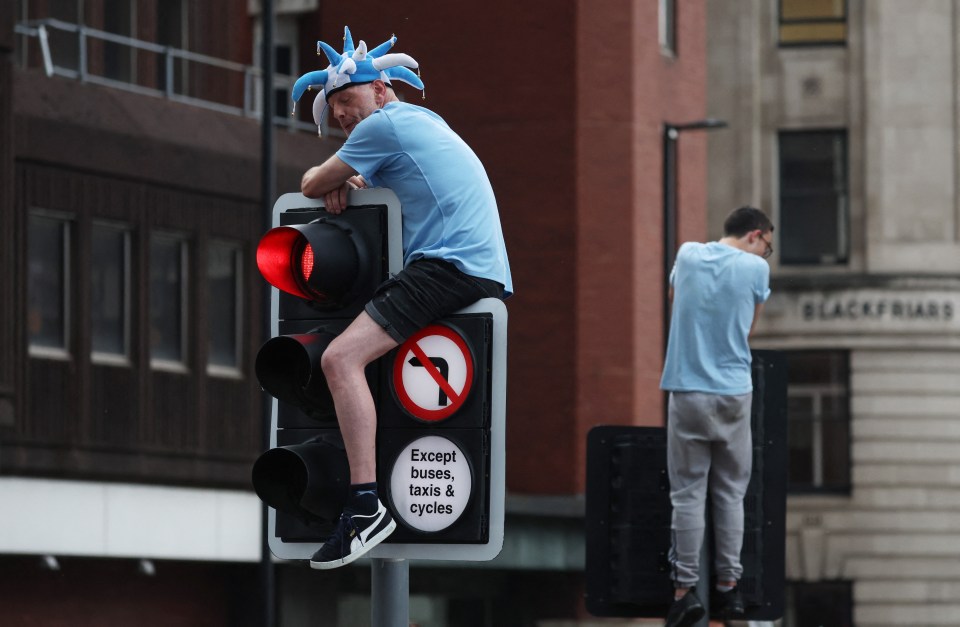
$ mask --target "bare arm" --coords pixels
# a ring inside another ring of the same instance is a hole
[[[365,185],[362,178],[348,165],[337,156],[333,155],[322,164],[311,168],[303,175],[301,183],[301,190],[304,195],[310,198],[323,198],[326,211],[337,214],[341,213],[347,204],[347,194],[349,190]]]

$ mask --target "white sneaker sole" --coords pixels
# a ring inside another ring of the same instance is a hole
[[[371,537],[356,551],[341,559],[327,562],[310,561],[310,567],[314,569],[324,570],[337,568],[351,563],[374,548],[391,534],[396,529],[396,521],[392,518],[388,525],[378,533]]]

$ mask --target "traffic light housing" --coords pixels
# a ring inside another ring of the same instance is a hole
[[[253,483],[258,496],[270,506],[268,541],[274,555],[284,559],[308,559],[330,535],[346,501],[350,481],[349,468],[332,399],[319,363],[324,350],[359,314],[380,283],[402,269],[400,202],[389,189],[352,190],[347,209],[339,215],[327,214],[320,201],[293,194],[282,195],[274,207],[274,227],[262,237],[257,253],[258,268],[272,286],[271,336],[258,353],[255,371],[262,388],[273,396],[271,416],[271,448],[253,464]],[[399,523],[395,532],[369,554],[373,557],[476,560],[491,559],[499,553],[503,537],[506,309],[499,299],[484,299],[429,326],[367,368],[366,375],[377,410],[377,478],[381,499]]]
[[[671,506],[666,454],[666,428],[660,427],[600,426],[589,431],[587,446],[586,536],[586,606],[591,615],[609,617],[665,617],[674,593],[668,556],[671,544]],[[783,617],[785,577],[786,456],[786,363],[782,354],[774,351],[753,351],[753,398],[751,416],[753,447],[752,474],[744,501],[745,525],[741,562],[745,570],[739,583],[747,611],[743,620],[775,620]]]

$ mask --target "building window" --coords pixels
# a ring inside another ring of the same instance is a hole
[[[137,58],[137,49],[128,44],[111,41],[103,41],[103,70],[105,78],[127,83],[136,82]],[[130,0],[103,0],[104,4],[103,30],[110,33],[130,38],[135,38],[137,20],[135,3]]]
[[[848,263],[849,221],[847,175],[847,138],[845,129],[820,131],[781,131],[779,136],[780,192],[780,211],[777,231],[779,260],[782,265],[816,264],[821,265],[838,265]]]
[[[676,25],[676,0],[659,0],[659,10],[658,14],[659,24],[659,41],[662,54],[670,56],[677,56]]]
[[[31,2],[25,0],[23,4],[23,19],[41,19],[50,18],[72,24],[84,24],[84,0],[48,0],[45,6],[41,3],[35,1]],[[48,28],[48,43],[54,64],[61,68],[76,72],[80,70],[79,66],[80,52],[80,41],[78,33],[56,28]]]
[[[121,226],[94,222],[91,237],[91,286],[90,299],[92,331],[91,335],[92,357],[93,361],[126,363],[129,352],[130,306],[130,231]]]
[[[149,317],[150,323],[149,341],[151,366],[163,369],[184,370],[186,355],[187,288],[188,248],[184,238],[176,235],[155,233],[151,236],[149,261],[150,267]]]
[[[30,355],[49,357],[66,357],[68,353],[69,338],[70,284],[70,221],[64,217],[35,210],[29,214],[27,241],[28,254],[27,267],[28,314],[27,330]]]
[[[783,627],[819,627],[823,626],[840,627],[853,627],[853,605],[852,584],[848,581],[822,581],[820,582],[789,582],[786,589],[786,608],[783,623]]]
[[[166,0],[156,5],[157,43],[161,45],[183,50],[189,49],[189,35],[188,8],[185,0]],[[178,94],[185,94],[188,77],[189,63],[186,59],[174,58],[168,68],[166,55],[156,55],[157,79],[158,88],[166,90],[169,79],[171,92]],[[171,76],[166,76],[169,69]]]
[[[208,362],[207,366],[209,374],[227,374],[236,375],[240,367],[240,356],[242,317],[242,257],[240,244],[222,241],[211,241],[208,250],[207,266],[208,324]]]
[[[789,449],[788,472],[789,490],[795,492],[849,492],[850,482],[849,354],[844,351],[792,351],[787,353],[788,367],[788,444]]]
[[[836,45],[845,43],[847,35],[847,0],[779,0],[779,41],[782,46],[805,45]]]

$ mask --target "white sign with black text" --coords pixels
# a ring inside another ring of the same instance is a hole
[[[420,438],[410,443],[399,455],[391,473],[391,490],[395,510],[407,525],[419,531],[436,532],[444,529],[455,523],[467,506],[471,497],[472,475],[469,463],[462,451],[455,443],[446,438],[432,435]]]

